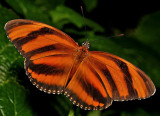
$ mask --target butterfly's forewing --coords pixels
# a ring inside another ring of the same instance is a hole
[[[48,25],[34,21],[21,19],[16,19],[18,20],[13,20],[8,22],[5,26],[5,29],[8,36],[20,53],[22,54],[25,59],[26,57],[25,63],[25,67],[26,71],[34,85],[41,90],[42,90],[49,93],[60,93],[62,92],[64,87],[67,80],[67,75],[69,72],[72,65],[73,60],[73,55],[75,52],[78,46],[78,44],[73,41],[69,36],[57,29]]]
[[[78,45],[77,43],[67,35],[59,30],[55,28],[45,24],[34,21],[22,19],[15,19],[17,20],[12,20],[8,22],[5,26],[5,29],[7,34],[10,39],[14,44],[19,51],[24,57],[29,59],[32,60],[39,58],[56,54],[61,54],[72,53]]]
[[[67,86],[65,92],[66,96],[75,104],[86,110],[90,110],[103,109],[108,107],[111,105],[112,101],[109,95],[108,94],[106,89],[104,83],[103,83],[101,78],[91,65],[89,61],[88,63],[88,58],[85,58],[79,66],[72,78],[68,85]]]
[[[142,71],[136,67],[134,65],[123,59],[114,55],[109,54],[104,52],[92,51],[91,53],[90,51],[89,61],[92,65],[98,74],[101,78],[110,97],[114,100],[122,101],[125,100],[139,99],[143,99],[148,97],[154,94],[156,90],[154,85],[150,78]]]

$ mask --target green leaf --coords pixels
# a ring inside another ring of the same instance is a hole
[[[101,116],[101,111],[97,110],[99,111],[93,111],[89,112],[87,116]]]
[[[28,95],[25,89],[13,80],[7,80],[4,84],[0,86],[0,115],[5,116],[32,116],[33,114],[31,109],[28,103],[27,98]]]
[[[57,115],[62,116],[71,115],[72,113],[72,109],[71,111],[72,104],[68,99],[68,97],[67,99],[64,95],[60,95],[58,96],[54,96],[55,100],[54,98],[54,101],[51,102],[52,107],[56,112]]]
[[[14,67],[16,67],[17,70],[19,70],[19,64],[23,65],[22,59],[17,51],[13,45],[9,40],[6,35],[4,30],[4,26],[7,21],[18,17],[17,15],[10,10],[9,10],[5,8],[0,5],[0,23],[1,21],[0,29],[1,33],[0,44],[0,84],[0,115],[5,116],[32,116],[32,111],[28,103],[27,98],[28,93],[21,85],[16,82],[15,81],[15,77],[17,77],[16,73],[13,74],[12,70],[10,70]],[[16,61],[16,65],[15,63]]]
[[[32,2],[28,0],[14,0],[16,1],[10,0],[6,0],[6,1],[15,11],[23,16],[25,17],[23,18],[34,20],[39,21],[50,24],[50,21],[48,15],[40,10],[38,6],[34,5],[33,2]]]
[[[53,23],[56,24],[56,27],[61,28],[66,24],[72,23],[73,24],[79,28],[81,28],[85,25],[91,28],[93,32],[94,31],[103,32],[104,30],[104,28],[98,24],[93,21],[86,18],[83,20],[85,20],[85,24],[84,25],[82,16],[73,10],[65,6],[59,5],[61,6],[56,6],[58,7],[54,10],[50,11],[50,14],[52,18]]]
[[[48,11],[52,10],[56,8],[56,6],[61,5],[63,5],[64,4],[66,0],[35,0],[35,4],[39,6],[42,11]],[[32,1],[33,3],[33,0],[29,0]]]
[[[68,115],[69,116],[74,116],[74,111],[72,110],[71,109]]]
[[[12,63],[13,64],[17,59],[21,58],[17,56],[21,56],[19,54],[11,42],[9,42],[9,40],[6,35],[4,29],[5,24],[7,21],[18,17],[17,15],[10,10],[9,10],[5,8],[0,5],[0,18],[1,16],[0,21],[1,22],[0,29],[1,33],[0,34],[0,60],[1,58],[0,63],[0,85],[6,80],[8,79],[8,76],[6,76],[10,74],[9,69]]]
[[[0,18],[1,16],[0,20],[1,24],[0,22],[0,32],[1,30],[0,35],[1,38],[0,38],[1,42],[0,40],[1,44],[3,44],[8,43],[8,39],[4,39],[3,41],[1,40],[2,38],[6,38],[6,35],[4,29],[5,24],[10,20],[17,18],[18,18],[18,15],[17,15],[12,11],[3,7],[0,5]],[[1,46],[0,48],[1,50]]]
[[[160,46],[159,48],[160,38],[159,40],[160,36],[160,11],[159,11],[157,12],[156,12],[152,14],[148,15],[144,17],[143,18],[139,25],[138,26],[136,30],[135,35],[137,39],[153,49],[159,53],[159,57],[160,55]]]
[[[85,8],[86,8],[88,12],[90,12],[94,9],[96,8],[98,1],[99,0],[83,0],[84,4],[85,4]]]

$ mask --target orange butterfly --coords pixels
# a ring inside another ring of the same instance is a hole
[[[31,82],[39,89],[45,92],[55,94],[59,94],[63,93],[76,105],[83,109],[88,110],[101,110],[109,107],[112,103],[112,101],[120,101],[138,99],[142,99],[147,98],[154,94],[156,89],[153,83],[149,77],[141,70],[136,67],[132,64],[125,60],[119,57],[105,52],[97,51],[88,51],[90,42],[86,41],[80,46],[70,37],[61,31],[55,28],[45,24],[39,22],[28,20],[22,19],[10,20],[5,26],[5,29],[8,36],[18,50],[25,59],[25,65],[26,73],[29,77]]]

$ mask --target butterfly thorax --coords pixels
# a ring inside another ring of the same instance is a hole
[[[76,60],[79,64],[80,63],[86,58],[88,54],[88,50],[87,49],[83,49],[83,47],[79,47],[75,55],[75,62]]]
[[[75,56],[75,60],[79,62],[80,63],[87,57],[88,53],[88,51],[90,43],[88,41],[84,41],[82,44],[82,46],[78,48],[76,53]]]

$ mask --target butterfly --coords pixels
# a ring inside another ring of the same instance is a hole
[[[149,97],[153,95],[156,90],[154,85],[150,78],[141,70],[132,64],[125,60],[119,57],[105,52],[99,51],[89,51],[89,42],[87,41],[83,42],[81,47],[69,36],[63,32],[53,27],[46,24],[34,21],[23,19],[16,19],[10,21],[6,23],[5,28],[8,37],[18,50],[25,59],[25,67],[26,73],[33,84],[40,90],[50,94],[60,94],[64,93],[69,99],[74,104],[79,107],[86,110],[100,110],[108,108],[112,103],[114,101],[119,101],[139,99],[144,99]]]

